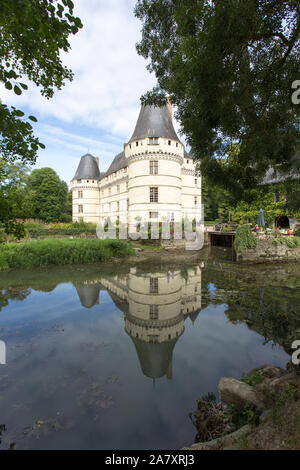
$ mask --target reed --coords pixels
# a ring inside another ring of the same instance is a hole
[[[131,245],[124,240],[104,239],[106,240],[94,239],[47,239],[45,240],[27,241],[19,243],[5,243],[0,245],[0,269],[40,266],[91,263],[109,261],[110,259],[133,255],[134,251]]]

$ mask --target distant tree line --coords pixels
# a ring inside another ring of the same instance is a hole
[[[20,162],[9,163],[0,157],[0,223],[5,229],[6,233],[11,233],[17,236],[22,234],[22,225],[15,220],[31,218],[38,219],[48,223],[53,222],[67,222],[72,220],[72,196],[66,183],[60,179],[56,172],[50,168],[35,169],[31,172],[29,167]]]

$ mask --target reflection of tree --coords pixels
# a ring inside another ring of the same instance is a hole
[[[0,312],[2,308],[7,306],[10,300],[22,301],[24,300],[30,295],[31,291],[30,289],[18,288],[9,288],[5,290],[0,290]]]
[[[296,313],[300,308],[300,299],[297,281],[297,268],[288,266],[284,267],[270,267],[262,269],[258,266],[248,266],[246,271],[244,268],[232,265],[230,270],[223,265],[217,269],[212,266],[205,271],[204,276],[203,296],[207,298],[214,304],[227,304],[225,313],[232,323],[244,322],[252,329],[256,331],[265,338],[266,342],[272,341],[282,346],[287,350],[290,346],[290,339],[300,327],[300,317]],[[212,282],[216,289],[213,294],[209,294],[208,284]]]

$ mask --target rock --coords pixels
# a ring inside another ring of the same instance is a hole
[[[284,370],[279,367],[275,366],[264,365],[259,367],[255,368],[248,373],[247,372],[247,377],[251,376],[255,372],[259,373],[262,378],[263,378],[271,379],[281,377],[285,372]]]
[[[293,371],[289,373],[287,373],[279,377],[272,379],[269,384],[271,388],[272,387],[277,387],[281,385],[294,379],[295,379],[296,375]]]
[[[238,408],[242,408],[248,404],[255,406],[258,410],[262,410],[264,407],[263,402],[259,394],[254,387],[233,378],[221,378],[218,387],[220,399],[228,405],[233,404]]]
[[[247,424],[241,428],[234,432],[223,437],[218,438],[208,442],[203,443],[199,443],[193,444],[190,448],[185,447],[181,450],[197,451],[195,450],[215,450],[224,449],[224,447],[232,446],[244,436],[251,432],[251,426]]]
[[[260,415],[259,420],[260,423],[264,423],[270,416],[271,414],[271,410],[266,410]]]

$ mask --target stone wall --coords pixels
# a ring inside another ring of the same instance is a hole
[[[243,251],[237,255],[237,261],[242,262],[251,262],[260,263],[274,261],[295,261],[300,260],[300,247],[292,248],[288,247],[285,243],[281,244],[282,243],[274,244],[274,236],[267,236],[258,239],[258,243],[256,248]]]

